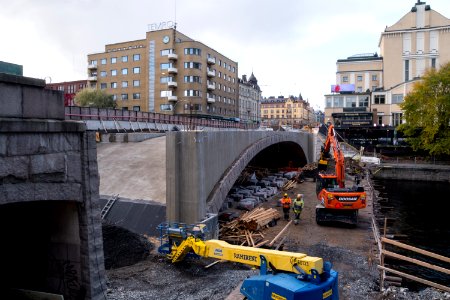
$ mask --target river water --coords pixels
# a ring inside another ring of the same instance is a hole
[[[389,219],[386,233],[396,235],[395,239],[410,245],[442,255],[450,257],[450,183],[416,181],[394,180],[374,180],[374,187],[379,193],[379,205],[375,205],[375,216],[381,220],[385,217]],[[413,265],[411,264],[403,263],[395,268],[420,277],[424,278],[449,286],[450,284],[450,276]],[[406,252],[395,250],[395,252],[405,254],[450,269],[449,265],[441,264],[440,261],[424,259],[424,256],[417,256],[408,251]],[[381,232],[383,227],[383,222],[379,222]]]

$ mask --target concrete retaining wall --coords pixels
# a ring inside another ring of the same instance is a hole
[[[410,164],[406,165],[396,164],[383,164],[381,167],[373,172],[373,177],[377,179],[385,179],[406,180],[429,181],[450,182],[450,166],[446,165],[430,165]]]
[[[252,158],[263,149],[271,145],[282,142],[291,141],[297,143],[304,151],[308,163],[316,160],[314,135],[304,132],[272,132],[260,131],[204,132],[167,132],[166,155],[167,166],[166,170],[167,186],[166,199],[168,220],[190,223],[196,223],[205,218],[207,212],[216,213],[227,193],[241,172]]]
[[[164,133],[152,133],[138,132],[135,132],[131,133],[102,133],[101,136],[101,142],[104,143],[116,142],[120,143],[135,142],[141,142],[149,139],[158,137],[163,136],[166,134]]]

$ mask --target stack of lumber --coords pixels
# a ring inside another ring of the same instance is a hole
[[[285,191],[289,190],[293,188],[297,180],[297,177],[288,181],[283,185],[282,190]]]
[[[259,207],[245,213],[236,219],[223,225],[222,226],[219,231],[220,239],[228,242],[234,244],[246,245],[255,247],[263,245],[270,241],[261,241],[265,238],[262,232],[272,221],[280,219],[280,214],[276,209],[272,208],[267,209]]]

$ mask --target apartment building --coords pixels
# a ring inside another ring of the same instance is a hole
[[[48,83],[45,88],[48,89],[62,91],[64,94],[64,105],[67,106],[73,106],[75,105],[74,100],[76,93],[81,90],[87,87],[88,87],[88,81],[86,80],[78,80],[76,81],[61,82],[55,83]]]
[[[105,52],[88,54],[88,79],[92,88],[103,89],[115,99],[119,108],[141,111],[215,118],[234,118],[238,116],[238,63],[200,42],[192,39],[181,33],[174,28],[166,28],[146,32],[146,39],[110,44],[105,46]]]
[[[398,126],[402,121],[402,112],[399,104],[403,102],[404,96],[411,91],[415,82],[419,80],[426,70],[430,68],[437,68],[450,61],[450,20],[432,9],[424,2],[418,1],[407,14],[392,26],[386,27],[379,40],[380,56],[375,55],[360,55],[337,61],[336,85],[332,86],[330,94],[325,95],[325,120],[329,119],[339,125],[350,126]],[[344,86],[343,91],[340,86],[348,82],[348,86]],[[339,87],[336,91],[335,86]]]
[[[294,128],[298,128],[304,125],[309,124],[314,121],[314,112],[307,101],[304,100],[300,94],[299,97],[290,96],[286,99],[284,96],[264,98],[261,102],[261,108],[262,124],[267,126],[276,125],[286,125],[291,126]]]
[[[261,101],[261,94],[262,92],[259,86],[256,78],[252,72],[248,80],[246,75],[242,75],[242,79],[239,79],[239,117],[241,121],[248,123],[259,123],[261,119],[260,109]]]

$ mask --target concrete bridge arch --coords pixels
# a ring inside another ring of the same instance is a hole
[[[166,175],[167,189],[166,193],[167,217],[168,221],[178,221],[188,223],[194,223],[203,220],[208,213],[217,213],[230,189],[245,167],[262,151],[274,145],[283,145],[290,143],[300,149],[305,163],[315,162],[315,140],[313,134],[305,132],[277,132],[255,131],[235,131],[233,132],[171,132],[167,134],[166,149],[166,158],[167,162]]]

